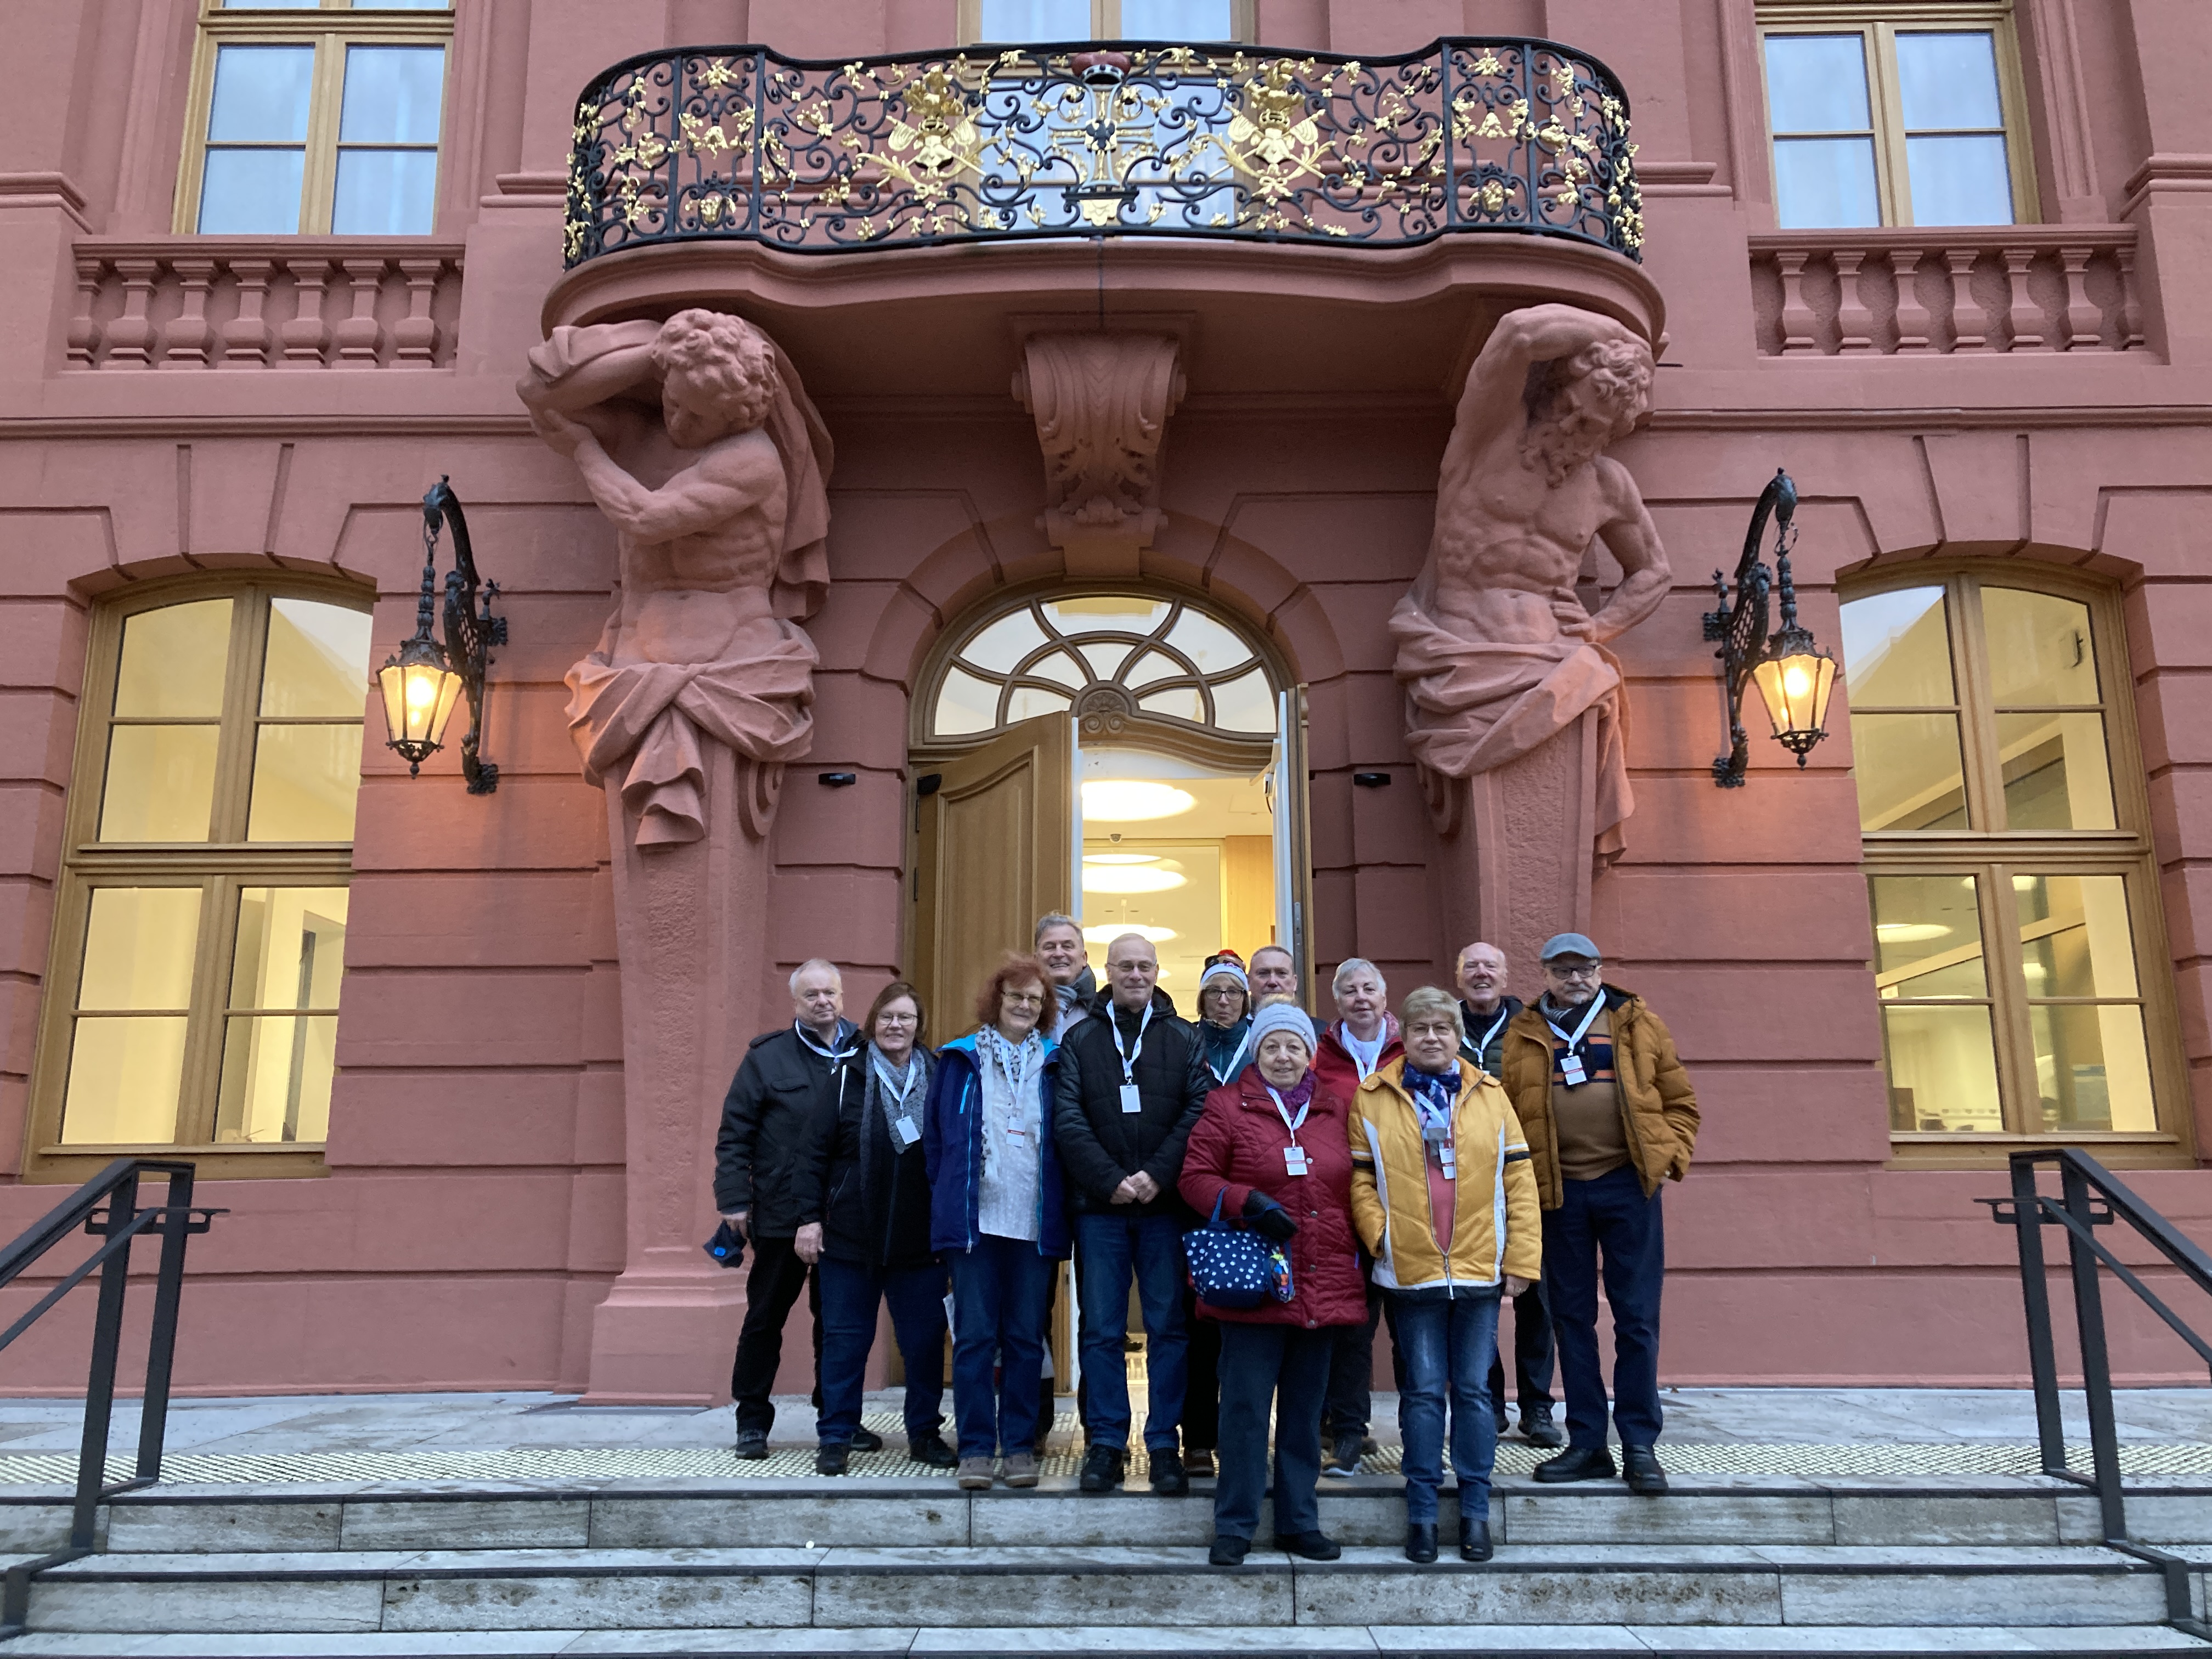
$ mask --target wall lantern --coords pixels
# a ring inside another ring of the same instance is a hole
[[[1746,781],[1747,740],[1741,714],[1747,680],[1757,687],[1777,740],[1796,755],[1801,769],[1811,749],[1824,737],[1826,714],[1838,665],[1799,623],[1789,554],[1795,541],[1796,487],[1784,471],[1778,470],[1756,505],[1735,577],[1735,605],[1730,606],[1728,578],[1717,569],[1713,576],[1720,608],[1704,616],[1705,638],[1720,642],[1724,730],[1730,749],[1712,763],[1713,779],[1720,787],[1741,787]],[[1759,556],[1762,537],[1770,515],[1776,521],[1775,571],[1771,575]],[[1769,638],[1769,586],[1778,588],[1782,628]]]
[[[498,766],[481,759],[478,751],[489,647],[507,642],[507,620],[491,615],[491,601],[499,594],[496,583],[485,585],[478,613],[479,583],[462,507],[443,477],[423,497],[425,562],[416,632],[380,670],[377,677],[386,714],[389,745],[410,762],[410,776],[418,775],[421,763],[442,747],[447,724],[464,690],[471,708],[470,727],[461,742],[461,768],[471,794],[493,793],[497,786]],[[455,565],[445,580],[443,645],[434,635],[438,539],[443,524],[449,520],[453,532]]]

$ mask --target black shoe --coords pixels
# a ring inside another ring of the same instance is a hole
[[[1189,1480],[1178,1452],[1171,1448],[1149,1452],[1151,1489],[1155,1494],[1174,1496],[1186,1494],[1189,1490]]]
[[[854,1430],[850,1443],[851,1450],[863,1452],[872,1452],[883,1449],[884,1443],[881,1436],[862,1426]]]
[[[735,1455],[741,1459],[755,1461],[766,1459],[769,1455],[767,1433],[763,1431],[741,1429],[737,1431],[734,1444]]]
[[[1430,1564],[1437,1561],[1438,1553],[1437,1528],[1435,1523],[1409,1523],[1407,1529],[1405,1553],[1407,1559],[1417,1564]]]
[[[1091,1446],[1086,1454],[1079,1478],[1079,1489],[1085,1492],[1103,1492],[1121,1486],[1124,1479],[1126,1465],[1125,1455],[1121,1449],[1103,1445]]]
[[[1510,1426],[1509,1417],[1504,1410],[1498,1410],[1494,1414],[1496,1437],[1501,1439],[1506,1436]]]
[[[1632,1492],[1642,1495],[1660,1495],[1668,1491],[1667,1477],[1650,1445],[1628,1446],[1623,1446],[1622,1464],[1627,1486]]]
[[[1304,1559],[1318,1561],[1328,1561],[1339,1559],[1342,1553],[1340,1546],[1318,1529],[1287,1535],[1278,1535],[1276,1541],[1279,1547]]]
[[[937,1431],[909,1438],[908,1457],[932,1468],[950,1469],[956,1468],[958,1461],[957,1454]]]
[[[1490,1559],[1493,1553],[1493,1545],[1487,1520],[1475,1520],[1462,1516],[1461,1523],[1460,1556],[1462,1559],[1470,1562],[1479,1562]]]
[[[1219,1567],[1234,1567],[1243,1565],[1250,1547],[1249,1540],[1218,1534],[1213,1540],[1209,1553],[1209,1565]]]
[[[1363,1454],[1363,1437],[1355,1433],[1334,1437],[1330,1456],[1323,1462],[1322,1474],[1330,1477],[1347,1478],[1357,1473]]]
[[[1559,1448],[1565,1444],[1565,1437],[1547,1407],[1523,1406],[1521,1415],[1520,1431],[1523,1438],[1536,1445],[1546,1448]]]
[[[1217,1477],[1218,1468],[1215,1452],[1210,1448],[1189,1447],[1184,1450],[1182,1461],[1186,1474],[1190,1479]]]
[[[827,1443],[818,1447],[815,1461],[816,1474],[824,1476],[837,1476],[845,1474],[848,1469],[850,1449],[848,1445],[842,1443]]]
[[[1614,1477],[1616,1469],[1609,1451],[1603,1446],[1591,1447],[1571,1447],[1559,1455],[1539,1463],[1532,1473],[1539,1482],[1557,1483]]]

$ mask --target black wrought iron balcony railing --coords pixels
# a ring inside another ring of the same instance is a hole
[[[1546,40],[1448,39],[1415,54],[1373,59],[1182,44],[1118,43],[969,49],[840,64],[791,60],[760,46],[672,49],[625,59],[587,87],[579,105],[568,188],[565,256],[568,267],[623,249],[694,240],[742,240],[810,254],[1006,239],[1167,235],[1405,246],[1459,233],[1515,233],[1571,239],[1638,258],[1644,231],[1627,98],[1617,76],[1591,56]]]

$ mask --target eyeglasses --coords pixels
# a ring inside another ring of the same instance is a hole
[[[1002,1001],[1004,1005],[1014,1006],[1042,1006],[1044,999],[1042,994],[1018,993],[1010,991],[1002,994]]]
[[[1602,969],[1602,962],[1589,962],[1580,966],[1571,966],[1559,961],[1545,963],[1547,972],[1564,979],[1594,978],[1599,975]]]
[[[878,1016],[877,1024],[880,1025],[898,1024],[902,1025],[916,1024],[918,1017],[911,1013],[900,1013],[886,1012]]]

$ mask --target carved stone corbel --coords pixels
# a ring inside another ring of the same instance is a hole
[[[1068,574],[1134,576],[1159,525],[1159,465],[1166,422],[1186,390],[1175,338],[1152,333],[1034,334],[1025,341],[1024,365],[1015,372],[1012,394],[1036,422],[1046,468],[1047,507],[1039,522],[1051,544],[1063,552]]]

